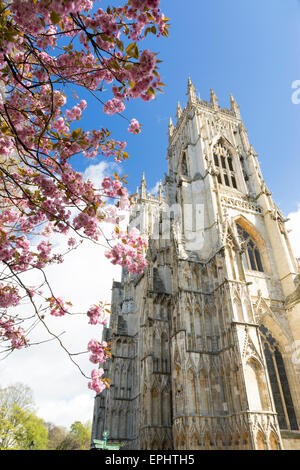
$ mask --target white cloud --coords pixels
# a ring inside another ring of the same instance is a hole
[[[74,410],[76,410],[76,420],[83,422],[92,421],[93,409],[91,405],[91,398],[90,394],[79,394],[68,400],[57,399],[55,402],[52,400],[48,401],[44,401],[43,405],[39,408],[39,413],[46,421],[54,423],[59,423],[63,426],[69,427],[69,423],[74,423]]]
[[[155,185],[152,189],[149,190],[149,193],[154,195],[158,195],[158,193],[160,181],[157,181]]]
[[[290,230],[289,234],[289,238],[296,257],[300,259],[300,202],[298,205],[298,210],[294,212],[292,212],[287,216],[289,220],[286,225],[288,230]]]
[[[14,352],[0,363],[0,387],[21,381],[33,389],[38,416],[55,424],[69,427],[76,420],[85,421],[92,420],[94,400],[94,393],[87,388],[88,381],[80,372],[57,342],[55,340]],[[92,338],[101,339],[102,327],[88,324],[88,319],[85,313],[89,307],[100,300],[110,303],[112,282],[113,278],[119,281],[121,274],[121,267],[113,266],[104,254],[106,249],[86,240],[77,249],[65,257],[64,263],[48,267],[46,271],[48,279],[56,296],[61,296],[66,300],[72,301],[73,307],[72,312],[80,312],[84,314],[59,317],[46,316],[47,324],[53,332],[59,335],[68,350],[75,353],[85,351],[88,341]],[[97,184],[109,173],[112,168],[110,164],[103,162],[90,166],[84,173],[84,177]],[[73,357],[79,364],[85,374],[89,376],[92,369],[97,367],[88,360],[88,354]],[[47,333],[43,325],[38,325],[32,332],[31,341],[40,341],[52,338]],[[59,253],[65,242],[64,237],[56,235],[50,239]],[[25,273],[33,286],[38,277],[32,273]],[[115,164],[112,171],[116,171]]]
[[[83,176],[85,180],[89,180],[97,187],[98,187],[100,182],[102,181],[104,177],[111,175],[113,171],[117,173],[121,172],[120,171],[120,167],[117,163],[113,162],[108,163],[104,161],[101,161],[100,163],[93,165],[88,166],[85,171],[84,170]]]

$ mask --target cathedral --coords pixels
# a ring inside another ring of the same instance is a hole
[[[300,450],[300,356],[297,348],[300,344],[300,264],[293,254],[285,225],[286,220],[275,203],[261,173],[257,154],[250,143],[235,98],[230,94],[230,109],[220,108],[215,92],[211,89],[209,101],[201,100],[189,78],[186,107],[177,104],[176,125],[170,120],[168,130],[169,142],[167,152],[168,170],[156,196],[148,193],[144,174],[130,216],[130,226],[135,226],[149,237],[147,255],[148,265],[143,274],[137,275],[123,270],[121,282],[113,281],[110,325],[103,331],[103,339],[112,343],[112,358],[105,363],[105,377],[111,378],[111,388],[95,397],[92,439],[102,439],[103,430],[108,430],[110,442],[123,442],[123,449],[140,450]]]

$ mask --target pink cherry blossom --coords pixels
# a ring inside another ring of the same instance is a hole
[[[134,273],[142,273],[147,263],[145,257],[147,241],[138,231],[131,229],[129,233],[120,231],[118,225],[132,202],[123,178],[115,176],[107,177],[97,185],[84,179],[83,175],[71,166],[80,158],[110,158],[120,162],[127,159],[126,142],[116,139],[107,128],[98,128],[101,119],[95,111],[95,129],[85,129],[84,119],[91,110],[87,97],[95,96],[100,110],[110,116],[126,112],[126,104],[132,99],[152,100],[161,86],[156,55],[148,49],[142,50],[140,44],[147,34],[167,36],[168,23],[159,8],[160,0],[126,0],[122,6],[95,9],[95,0],[50,1],[12,0],[3,4],[0,58],[0,81],[5,90],[0,99],[1,128],[0,153],[3,163],[0,177],[2,190],[0,218],[0,259],[3,269],[0,291],[0,337],[8,349],[20,349],[28,344],[25,313],[17,314],[14,309],[26,301],[32,306],[36,320],[46,322],[49,316],[62,317],[70,313],[71,303],[53,293],[44,269],[49,265],[63,263],[65,253],[69,257],[85,237],[95,242],[106,243],[108,259]],[[110,356],[108,344],[91,340],[88,346],[91,363],[103,364]],[[91,325],[106,324],[108,317],[105,305],[100,302],[86,311],[87,320]],[[89,388],[100,394],[108,385],[108,379],[102,378],[103,369],[92,371]],[[44,285],[27,286],[22,277],[27,272],[35,271],[43,277]],[[66,236],[67,253],[57,252],[51,241],[55,235]],[[111,223],[116,227],[109,243],[103,238],[103,223]],[[141,130],[141,124],[133,117],[128,128],[129,133],[138,134]],[[75,96],[83,90],[85,99]],[[103,100],[100,93],[107,90]]]
[[[139,122],[135,119],[132,119],[129,126],[128,130],[130,133],[137,134],[141,132],[140,126]]]
[[[98,370],[92,370],[91,374],[92,382],[91,380],[88,384],[88,386],[92,391],[93,389],[96,393],[100,393],[107,387],[101,378],[104,373],[104,372],[103,368],[99,368]]]
[[[101,306],[94,305],[88,310],[87,315],[89,318],[89,323],[94,325],[97,324],[107,325],[107,320],[105,311],[104,306],[100,305]]]

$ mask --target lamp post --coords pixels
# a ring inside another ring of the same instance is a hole
[[[94,438],[93,443],[96,449],[103,450],[119,450],[121,446],[125,445],[124,444],[119,442],[115,442],[109,443],[107,441],[108,435],[109,437],[109,432],[106,430],[104,430],[102,436],[103,434],[103,440],[97,440],[95,439]]]
[[[102,434],[104,439],[104,448],[106,448],[107,443],[107,439],[109,434],[110,433],[106,430],[102,432],[104,433]]]

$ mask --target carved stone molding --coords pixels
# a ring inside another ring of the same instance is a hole
[[[262,209],[256,204],[252,202],[249,202],[247,199],[240,197],[241,198],[226,196],[223,195],[221,198],[221,202],[224,206],[252,213],[262,214]]]

